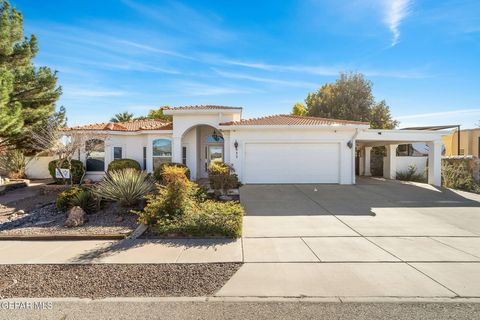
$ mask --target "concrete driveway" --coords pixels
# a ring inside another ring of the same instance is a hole
[[[306,296],[377,297],[480,297],[480,196],[438,188],[423,184],[404,183],[364,177],[353,186],[329,185],[247,185],[241,188],[241,200],[247,212],[244,219],[243,248],[244,265],[219,292],[219,296]]]
[[[244,237],[338,236],[480,236],[480,195],[457,192],[424,184],[414,184],[370,178],[360,178],[356,185],[247,185],[241,188],[241,200],[246,210]]]

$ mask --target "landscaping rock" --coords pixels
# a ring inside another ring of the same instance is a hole
[[[81,208],[82,207],[76,206],[67,211],[67,218],[64,224],[64,226],[69,228],[83,225],[85,221],[85,211]]]
[[[24,215],[25,213],[25,211],[23,210],[19,210],[15,213],[18,215]]]

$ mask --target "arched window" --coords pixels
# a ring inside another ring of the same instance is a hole
[[[86,167],[87,171],[105,171],[105,145],[103,140],[97,139],[91,139],[86,141],[85,149],[86,153]]]
[[[154,169],[161,164],[171,162],[172,156],[172,150],[171,141],[167,139],[157,139],[153,141],[153,169]]]

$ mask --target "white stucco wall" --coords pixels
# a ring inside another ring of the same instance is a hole
[[[417,173],[424,174],[426,169],[428,157],[420,157],[402,156],[398,156],[396,159],[396,172],[400,172],[407,171],[410,165],[415,165],[417,169]]]
[[[48,163],[57,158],[53,156],[39,156],[34,158],[30,157],[26,158],[26,174],[28,179],[44,179],[51,178],[48,168]]]

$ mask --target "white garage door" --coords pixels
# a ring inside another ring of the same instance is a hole
[[[340,147],[338,143],[245,143],[244,183],[339,183],[340,155]]]

